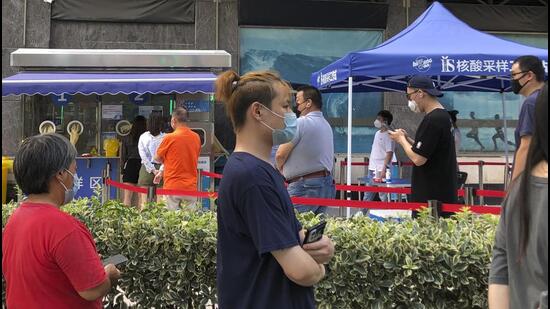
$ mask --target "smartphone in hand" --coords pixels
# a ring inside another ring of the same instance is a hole
[[[395,130],[396,129],[392,127],[392,126],[385,123],[382,123],[382,127],[387,130],[390,131],[394,132]]]
[[[120,254],[119,254],[112,256],[102,260],[103,267],[109,264],[112,264],[118,267],[118,266],[123,264],[127,262],[128,260],[126,257]]]
[[[306,230],[305,236],[304,240],[303,245],[314,242],[319,241],[322,237],[323,236],[326,225],[326,221],[323,221],[318,224]]]

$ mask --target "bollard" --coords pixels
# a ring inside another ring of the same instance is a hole
[[[432,217],[437,221],[438,219],[439,221],[439,214],[441,210],[441,202],[440,202],[436,200],[428,200],[427,202],[428,204],[429,209],[430,207]]]
[[[210,177],[210,180],[209,185],[210,183],[209,190],[211,192],[215,192],[215,183],[216,179],[212,177]]]
[[[505,164],[504,173],[504,190],[507,190],[511,177],[511,174],[510,174],[512,170],[511,166],[509,164]]]
[[[106,169],[103,169],[102,174],[102,180],[101,197],[101,201],[102,205],[106,203],[108,199],[107,198],[107,178],[107,174]]]
[[[147,203],[152,203],[156,201],[156,186],[148,186],[147,191]]]
[[[110,162],[106,162],[106,167],[104,171],[104,179],[110,179],[110,174],[111,166]],[[110,194],[110,188],[109,186],[105,184],[104,186],[104,190],[105,202],[110,200],[111,199]]]
[[[465,187],[464,190],[464,204],[467,206],[471,206],[475,204],[474,197],[474,188],[470,187]]]
[[[366,155],[364,158],[364,164],[365,164],[363,168],[364,170],[364,175],[367,175],[368,173],[369,158]]]
[[[403,169],[402,162],[400,161],[398,161],[399,177],[401,180],[403,177]]]
[[[201,192],[202,190],[203,185],[202,182],[202,169],[198,169],[197,172],[197,191]]]
[[[483,169],[484,165],[484,161],[480,160],[478,161],[479,165],[478,168],[479,186],[479,190],[484,190],[484,179],[483,181],[484,173]],[[480,205],[484,205],[484,197],[482,196],[479,197]]]
[[[345,177],[346,165],[344,165],[340,164],[340,180],[339,178],[340,185],[342,185],[346,183],[344,181]],[[340,198],[341,200],[345,200],[346,198],[346,191],[340,191]],[[341,207],[339,209],[339,217],[344,217],[344,209],[345,208]],[[341,161],[344,162],[346,162],[346,160]]]

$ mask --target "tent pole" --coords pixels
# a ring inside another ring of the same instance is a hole
[[[502,106],[503,112],[503,116],[504,138],[505,160],[506,164],[505,169],[504,186],[506,190],[508,186],[508,176],[509,158],[508,141],[507,120],[507,116],[505,102],[504,90],[504,86],[503,85],[501,92]]]
[[[347,168],[346,183],[348,186],[351,185],[352,165],[351,166],[352,160],[351,152],[352,150],[352,112],[353,78],[349,76],[348,83],[348,114],[347,145]],[[351,214],[351,210],[348,206],[346,213],[346,218],[350,218]],[[347,199],[350,200],[351,198],[351,192],[347,190]]]

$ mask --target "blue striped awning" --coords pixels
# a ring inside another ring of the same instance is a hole
[[[82,94],[86,95],[93,94],[101,95],[112,94],[150,93],[154,94],[185,93],[213,93],[216,76],[212,73],[154,72],[147,73],[141,72],[37,72],[21,72],[2,80],[2,96],[13,95],[39,95]]]

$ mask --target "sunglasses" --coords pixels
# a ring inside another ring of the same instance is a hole
[[[530,72],[528,71],[520,71],[522,72],[511,73],[511,77],[513,78],[518,75],[520,74],[524,74]]]
[[[411,100],[411,96],[416,93],[420,92],[422,90],[416,90],[416,91],[409,93],[406,94],[406,96],[407,100]]]

